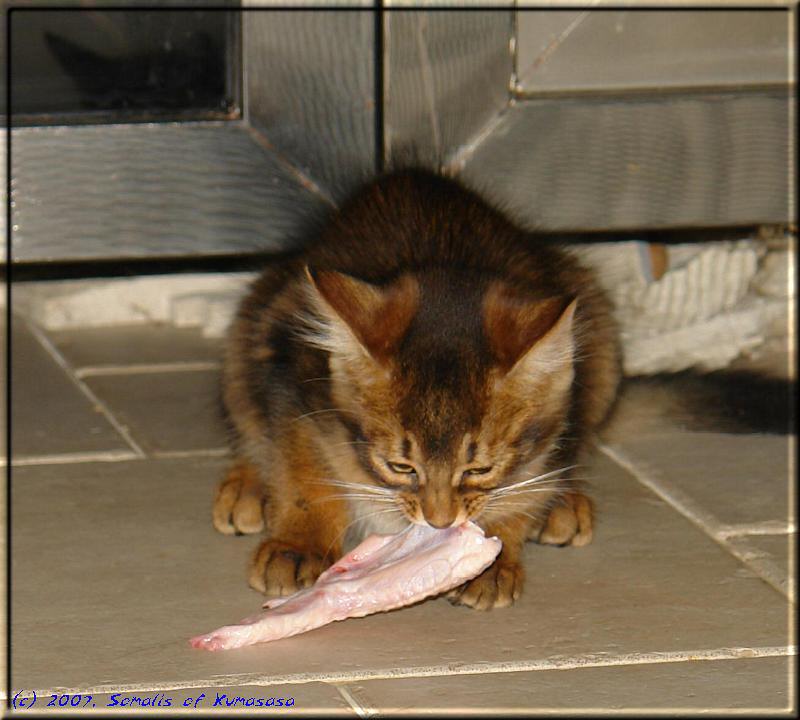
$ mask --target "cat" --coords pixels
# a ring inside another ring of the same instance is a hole
[[[215,494],[213,525],[225,534],[267,532],[249,566],[249,585],[269,595],[286,595],[313,583],[321,571],[341,556],[349,539],[370,532],[395,533],[414,521],[440,528],[471,520],[503,541],[502,551],[491,568],[449,594],[451,602],[483,610],[511,605],[520,595],[524,582],[521,554],[526,538],[549,544],[581,546],[592,539],[593,507],[570,470],[587,435],[602,423],[615,399],[621,371],[618,338],[609,303],[588,270],[554,243],[524,230],[458,180],[413,167],[388,173],[357,190],[306,248],[270,264],[255,281],[232,322],[223,368],[223,397],[233,436],[234,463]]]

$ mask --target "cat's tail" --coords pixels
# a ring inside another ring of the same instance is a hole
[[[689,370],[673,373],[628,378],[623,382],[620,395],[620,403],[633,403],[646,407],[653,416],[657,414],[678,422],[687,430],[741,434],[792,434],[796,432],[797,403],[796,382],[794,378],[769,376],[752,370],[724,370],[707,372]]]

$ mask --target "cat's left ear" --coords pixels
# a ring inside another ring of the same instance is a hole
[[[373,284],[344,273],[333,271],[317,271],[306,267],[307,276],[328,310],[329,317],[335,322],[343,323],[351,337],[344,336],[332,337],[328,349],[347,352],[354,339],[372,358],[384,363],[397,348],[418,308],[419,296],[419,285],[415,278],[409,274],[402,275],[391,283],[384,285]]]
[[[577,306],[577,298],[559,296],[542,299],[532,299],[524,296],[504,284],[498,283],[489,287],[484,303],[484,323],[491,350],[500,369],[507,374],[517,370],[548,373],[571,366],[575,347],[574,318]]]

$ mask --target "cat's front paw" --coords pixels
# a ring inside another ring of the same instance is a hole
[[[324,560],[321,554],[280,540],[268,539],[260,545],[250,566],[249,583],[252,588],[270,596],[286,596],[313,585],[319,576],[331,563]]]
[[[591,500],[584,494],[577,492],[570,492],[563,495],[552,509],[540,529],[536,530],[531,539],[541,544],[548,544],[562,546],[568,545],[578,547],[586,545],[591,541],[593,533],[593,510]]]
[[[212,517],[214,527],[223,534],[250,534],[260,532],[264,527],[263,507],[264,499],[264,489],[255,469],[245,464],[237,464],[232,467],[218,488],[213,504]]]
[[[519,598],[523,587],[524,577],[524,572],[521,564],[495,562],[489,568],[472,580],[451,591],[447,596],[453,604],[465,605],[480,610],[507,607]]]

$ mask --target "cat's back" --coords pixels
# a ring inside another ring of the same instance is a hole
[[[382,282],[402,272],[420,270],[435,266],[508,276],[540,270],[543,277],[573,267],[573,263],[555,248],[542,241],[536,241],[480,196],[457,181],[423,169],[407,169],[391,173],[367,184],[354,193],[331,220],[314,245],[309,248],[306,259],[311,267],[346,272],[367,280]]]

